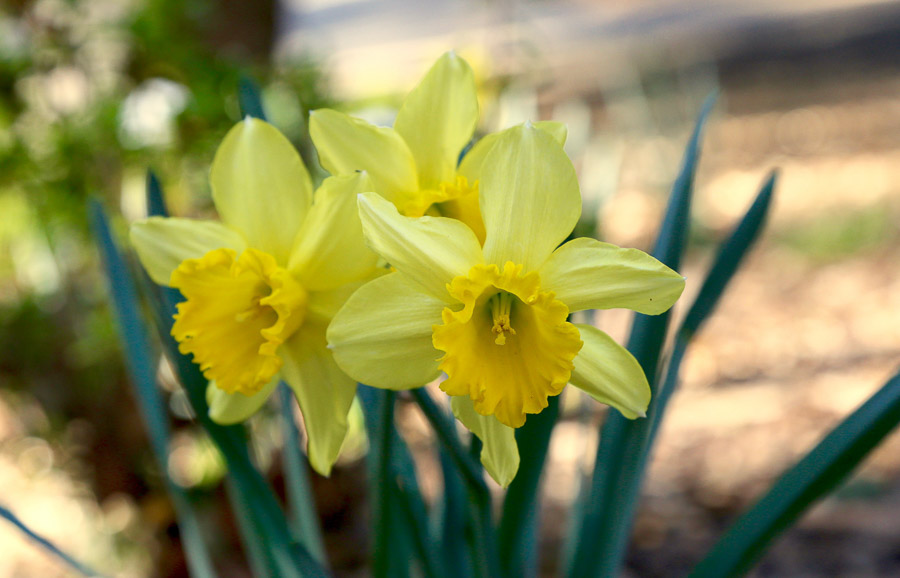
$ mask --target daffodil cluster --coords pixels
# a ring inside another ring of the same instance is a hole
[[[191,353],[210,381],[211,417],[222,422],[240,421],[259,409],[280,379],[288,383],[297,395],[307,428],[311,464],[326,474],[338,455],[356,382],[393,390],[419,388],[445,375],[440,388],[449,395],[455,416],[483,441],[482,462],[495,481],[507,486],[520,462],[513,432],[570,383],[630,418],[644,416],[651,395],[647,380],[633,356],[592,325],[571,323],[569,314],[586,309],[628,308],[646,314],[664,313],[680,297],[685,279],[645,253],[581,237],[564,243],[580,216],[581,199],[574,167],[564,151],[565,128],[556,123],[527,123],[482,138],[459,160],[478,123],[478,104],[472,70],[453,52],[442,56],[402,105],[393,128],[377,127],[333,110],[314,111],[309,127],[322,164],[332,174],[313,195],[309,177],[293,147],[272,127],[258,120],[246,119],[227,135],[216,156],[210,177],[221,223],[154,218],[134,225],[131,237],[147,270],[156,281],[178,288],[184,296],[172,331],[183,353]],[[379,258],[391,271],[376,266]]]

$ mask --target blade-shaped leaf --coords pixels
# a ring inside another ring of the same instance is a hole
[[[99,204],[93,201],[90,207],[92,227],[100,249],[106,274],[109,280],[112,299],[123,342],[129,372],[143,420],[147,429],[154,455],[161,470],[167,471],[170,430],[164,402],[157,386],[155,361],[149,341],[147,329],[141,315],[137,291],[127,267],[112,238],[107,220]],[[187,561],[193,575],[200,577],[215,577],[212,563],[205,545],[197,518],[186,494],[166,475],[166,485],[176,511]]]
[[[35,532],[23,522],[11,511],[4,507],[0,506],[0,517],[4,518],[14,525],[24,534],[61,560],[71,568],[82,575],[94,577],[100,575],[76,560],[61,550],[49,540]]]
[[[714,310],[729,283],[758,237],[766,220],[771,204],[778,173],[773,172],[768,176],[756,198],[736,228],[722,246],[684,320],[676,333],[672,355],[666,370],[666,376],[651,402],[648,418],[651,423],[650,434],[643,457],[645,464],[668,403],[676,388],[681,363],[691,340],[701,326]]]
[[[649,435],[650,423],[647,419],[628,420],[616,412],[608,412],[601,433],[588,501],[572,566],[569,575],[575,577],[617,575],[623,559],[642,475],[640,457]],[[681,169],[675,181],[653,254],[659,260],[675,270],[679,268],[687,240],[694,177],[699,156],[703,128],[716,98],[710,95],[706,100],[686,150]],[[636,314],[628,344],[628,348],[642,366],[654,393],[659,360],[669,321],[669,312],[654,316]]]
[[[469,501],[472,511],[472,551],[471,555],[475,576],[486,577],[502,576],[497,554],[495,532],[492,518],[491,495],[483,476],[481,466],[477,460],[480,453],[480,443],[476,437],[472,436],[473,444],[471,453],[465,450],[457,436],[453,419],[440,409],[424,388],[410,390],[410,393],[435,431],[438,439],[449,455],[462,477],[469,491]]]
[[[504,501],[501,520],[498,531],[498,541],[501,562],[506,576],[535,576],[537,572],[537,543],[538,511],[540,503],[539,486],[552,431],[559,413],[559,395],[548,398],[548,407],[538,414],[529,417],[524,426],[515,431],[518,446],[529,450],[522,453],[518,472],[509,487]]]
[[[755,505],[735,522],[691,575],[695,577],[741,576],[757,562],[777,536],[792,524],[816,501],[831,491],[847,477],[853,470],[900,422],[900,372],[828,434],[817,446],[785,473]]]
[[[439,446],[439,460],[444,483],[444,491],[440,505],[440,553],[445,568],[453,568],[455,578],[468,578],[472,576],[471,560],[468,554],[465,537],[467,520],[466,513],[466,506],[467,494],[463,481],[446,448]]]
[[[241,76],[238,88],[239,103],[243,115],[252,117],[267,121],[262,101],[260,90],[258,85],[254,80],[247,76]]]
[[[391,463],[392,455],[398,452],[393,447],[403,442],[395,434],[393,423],[395,392],[382,390],[360,385],[357,394],[364,414],[366,431],[369,438],[370,501],[372,510],[373,536],[373,575],[379,578],[389,576],[410,576],[410,550],[412,542],[411,530],[406,517],[401,514],[395,473]]]

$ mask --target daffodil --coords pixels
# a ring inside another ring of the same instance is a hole
[[[483,161],[479,203],[486,234],[483,247],[474,232],[459,220],[428,216],[413,218],[401,215],[392,204],[372,192],[360,195],[359,204],[364,233],[370,246],[397,270],[362,286],[335,316],[328,332],[328,342],[340,367],[363,383],[390,389],[416,388],[446,374],[440,388],[450,396],[455,416],[485,443],[481,458],[489,473],[504,486],[514,478],[519,459],[513,431],[531,414],[540,412],[569,382],[631,419],[644,415],[650,399],[649,385],[637,361],[610,337],[593,326],[568,322],[569,313],[589,309],[627,308],[646,314],[659,314],[670,308],[683,291],[684,278],[645,253],[581,237],[562,244],[580,217],[581,201],[575,170],[559,143],[548,133],[528,124],[502,132]]]
[[[213,200],[222,222],[153,217],[134,224],[130,236],[144,267],[155,282],[179,289],[186,300],[179,304],[172,331],[182,353],[191,355],[210,382],[207,392],[211,419],[224,424],[241,422],[259,409],[282,379],[297,396],[308,436],[308,453],[312,466],[325,476],[330,472],[348,428],[347,418],[357,383],[339,369],[326,345],[326,328],[335,312],[358,285],[375,276],[378,256],[366,248],[357,209],[357,195],[372,188],[365,173],[328,178],[314,194],[310,177],[294,147],[278,130],[263,121],[249,117],[231,129],[217,151],[210,173]]]
[[[377,127],[367,122],[330,109],[314,110],[310,116],[310,134],[316,146],[322,166],[332,174],[351,174],[359,169],[370,173],[375,191],[393,203],[402,215],[417,217],[427,214],[454,218],[465,222],[483,243],[485,231],[479,208],[478,193],[483,160],[495,142],[496,133],[480,139],[460,162],[460,154],[470,142],[478,122],[478,100],[473,72],[467,63],[453,52],[448,52],[438,59],[417,87],[407,96],[398,112],[393,128]],[[565,125],[555,122],[535,123],[563,143],[566,137]]]

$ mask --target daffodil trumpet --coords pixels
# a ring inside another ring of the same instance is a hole
[[[562,244],[580,217],[581,197],[574,168],[558,140],[548,132],[528,123],[497,134],[481,165],[479,207],[485,230],[484,242],[461,220],[430,216],[415,218],[402,215],[395,205],[373,192],[359,195],[360,215],[368,245],[394,267],[395,271],[362,286],[338,312],[328,330],[328,341],[339,366],[357,380],[378,387],[398,390],[419,387],[447,374],[440,387],[449,395],[455,416],[483,441],[482,461],[493,478],[504,487],[513,479],[520,461],[513,431],[531,414],[539,412],[570,383],[630,418],[643,417],[650,401],[650,387],[640,366],[632,355],[597,327],[569,322],[569,313],[590,309],[626,308],[650,315],[667,311],[683,292],[684,278],[645,253],[581,237]]]
[[[259,410],[281,380],[288,384],[296,396],[305,422],[311,466],[324,475],[330,473],[348,428],[348,416],[357,382],[339,369],[326,345],[326,327],[336,311],[361,283],[377,275],[377,258],[365,245],[357,208],[357,195],[372,188],[366,173],[330,177],[314,193],[310,177],[296,150],[278,130],[263,121],[247,117],[230,130],[217,151],[210,173],[213,201],[222,222],[154,217],[132,224],[131,239],[141,261],[153,281],[179,289],[185,299],[179,306],[172,329],[182,354],[190,354],[210,382],[207,391],[211,419],[224,424],[240,422]]]

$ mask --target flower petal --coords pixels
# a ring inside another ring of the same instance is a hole
[[[302,227],[289,262],[289,269],[297,274],[304,287],[312,291],[332,289],[344,284],[364,278],[375,271],[378,256],[367,247],[358,214],[357,194],[373,190],[367,174],[363,172],[331,177],[325,180],[315,194],[315,201]]]
[[[458,169],[458,173],[466,177],[471,183],[480,179],[485,158],[495,144],[499,136],[515,127],[512,127],[499,132],[487,134],[476,142],[463,158]],[[565,144],[567,136],[567,128],[565,124],[555,121],[539,121],[533,123],[534,126],[548,133],[561,145]]]
[[[629,419],[644,417],[651,398],[651,391],[646,377],[639,363],[628,351],[599,329],[589,325],[577,324],[584,346],[574,360],[575,366],[570,379],[572,384],[586,392],[597,401],[614,407]]]
[[[480,439],[483,445],[481,453],[481,461],[490,476],[502,487],[507,487],[515,477],[519,466],[520,458],[516,442],[514,429],[504,425],[492,416],[482,416],[475,411],[472,400],[465,396],[452,396],[451,405],[454,415],[475,435]]]
[[[540,272],[543,287],[556,293],[556,298],[566,304],[570,310],[625,308],[652,315],[659,314],[669,309],[681,295],[685,284],[683,277],[651,256],[637,249],[625,249],[589,238],[577,238],[559,247],[541,267]]]
[[[418,178],[413,155],[403,138],[391,128],[377,127],[367,122],[330,109],[319,109],[310,113],[310,135],[317,149],[321,165],[333,175],[349,174],[358,171],[367,171],[377,191],[393,202],[399,194],[418,190]]]
[[[239,253],[246,248],[246,242],[240,233],[218,222],[212,221],[203,221],[179,218],[151,217],[145,220],[136,222],[130,228],[130,239],[142,264],[155,283],[168,286],[173,271],[186,259],[200,258],[211,250],[222,248],[231,248]]]
[[[284,360],[281,375],[297,397],[303,417],[308,440],[307,451],[311,466],[323,476],[328,476],[334,463],[337,459],[343,442],[349,427],[348,416],[356,391],[356,382],[339,369],[326,345],[324,325],[306,324],[279,350]]]
[[[405,140],[416,159],[420,189],[436,189],[443,182],[451,181],[455,174],[459,153],[472,137],[478,118],[477,90],[472,70],[465,61],[451,51],[439,58],[420,83],[406,98],[396,117],[394,128]]]
[[[337,288],[321,291],[313,291],[308,294],[307,317],[311,322],[319,322],[327,325],[352,294],[369,280],[351,283],[348,283]],[[380,274],[386,273],[385,269],[379,269]]]
[[[215,385],[215,381],[210,381],[207,387],[206,398],[209,408],[209,416],[214,422],[224,425],[229,425],[239,423],[247,419],[258,411],[265,403],[281,379],[277,375],[255,394],[249,396],[241,393],[228,393]]]
[[[214,202],[223,222],[243,232],[249,245],[272,254],[281,265],[286,264],[291,247],[312,202],[312,187],[309,175],[296,149],[275,127],[258,119],[247,117],[229,131],[216,153],[210,175]]]
[[[420,285],[433,296],[445,300],[450,299],[446,286],[454,277],[467,274],[472,266],[482,262],[482,254],[480,244],[471,229],[461,222],[453,219],[434,217],[413,218],[401,216],[393,205],[374,193],[366,193],[359,196],[359,210],[364,232],[370,247],[399,271]]]
[[[398,390],[419,387],[435,379],[440,373],[437,360],[441,354],[432,346],[432,325],[440,323],[444,303],[427,294],[401,274],[394,272],[369,282],[352,295],[330,324],[327,334],[329,345],[339,366],[357,381],[376,387]]]
[[[526,272],[537,269],[573,229],[581,213],[581,199],[574,167],[561,146],[550,134],[527,123],[503,132],[485,160],[480,187],[480,202],[486,233],[484,248],[484,261],[502,266],[507,261],[523,264]]]

